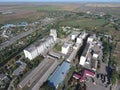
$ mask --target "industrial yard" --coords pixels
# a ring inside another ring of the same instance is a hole
[[[118,3],[64,3],[14,3],[8,4],[10,3],[4,3],[0,4],[0,19],[1,17],[0,24],[0,90],[119,90],[120,78],[120,66],[119,68],[120,63],[119,58],[120,54],[120,28],[119,30],[120,25],[119,10],[120,4]]]

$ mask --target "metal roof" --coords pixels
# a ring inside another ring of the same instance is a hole
[[[54,73],[52,74],[48,80],[48,84],[51,85],[51,86],[56,88],[61,82],[62,84],[62,82],[64,79],[67,73],[70,68],[70,63],[69,63],[65,61],[59,66],[58,67]]]
[[[21,88],[23,90],[24,90],[25,87],[30,88],[29,90],[33,89],[31,88],[37,88],[33,86],[35,86],[35,85],[39,83],[39,85],[43,83],[45,79],[46,81],[48,77],[53,71],[54,69],[55,71],[55,67],[56,68],[58,64],[57,60],[53,60],[51,59],[45,58],[39,65],[26,76],[18,85],[20,89]]]
[[[35,43],[29,46],[24,50],[26,50],[30,52],[32,52],[36,50],[36,48],[43,44],[45,44],[45,42],[46,42],[53,38],[52,36],[48,36],[42,39],[43,40],[38,41]]]
[[[86,45],[84,50],[82,54],[82,56],[86,56],[87,53],[90,45],[88,42],[87,45]]]

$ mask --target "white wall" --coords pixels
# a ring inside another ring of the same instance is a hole
[[[29,52],[29,51],[25,49],[24,51],[25,57],[31,60],[33,59],[44,52],[45,51],[50,47],[51,47],[51,46],[54,42],[54,41],[53,37],[49,37],[49,39],[48,39],[44,42],[41,44],[40,45],[40,46],[35,47],[35,49],[33,51]],[[41,42],[40,41],[40,43],[41,43]]]
[[[34,51],[30,52],[26,50],[24,50],[25,57],[31,60],[35,58],[37,55],[38,57],[38,53],[36,49]]]
[[[77,39],[76,43],[81,44],[83,42],[82,38],[77,38]]]
[[[76,36],[74,33],[72,36],[71,34],[71,40],[75,40]]]
[[[97,59],[98,58],[98,54],[95,54],[94,52],[93,57],[93,58]]]
[[[69,43],[68,45],[66,44],[65,46],[65,43],[62,47],[62,51],[60,51],[64,54],[67,54],[70,48],[70,47]],[[67,45],[67,46],[66,47],[66,45]]]
[[[50,32],[50,36],[53,36],[54,41],[58,40],[57,39],[57,34],[56,29],[51,29]]]
[[[89,37],[87,41],[87,42],[92,43],[94,39],[91,37]]]
[[[79,63],[80,65],[84,66],[86,59],[86,57],[82,56],[80,58],[80,62]]]

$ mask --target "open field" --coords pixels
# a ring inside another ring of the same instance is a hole
[[[84,28],[87,27],[91,27],[89,28],[101,26],[105,24],[106,22],[108,22],[103,19],[98,19],[94,20],[85,18],[84,19],[70,20],[62,22],[59,24],[62,25],[75,26],[79,26]]]
[[[0,14],[0,24],[9,23],[14,23],[23,21],[27,21],[30,22],[41,18],[41,16],[45,16],[46,15],[51,11],[64,11],[62,10],[70,11],[75,9],[78,8],[78,4],[77,6],[73,4],[72,5],[70,4],[71,5],[67,4],[68,5],[64,4],[53,4],[55,3],[51,4],[53,3],[48,4],[44,4],[44,2],[41,6],[41,3],[36,4],[36,3],[31,4],[33,3],[18,4],[18,5],[15,3],[10,4],[8,3],[6,4],[0,4],[0,12],[5,12],[9,11],[14,13],[10,14],[8,14],[4,15]]]
[[[41,18],[40,17],[45,15],[47,13],[43,12],[39,12],[32,10],[19,10],[17,11],[16,9],[14,14],[4,15],[0,15],[1,20],[0,18],[0,24],[7,23],[14,23],[24,21],[29,21],[27,22],[34,20]]]
[[[119,6],[120,8],[120,4],[100,4],[90,3],[92,4],[84,3],[6,3],[2,4],[1,2],[0,7],[0,12],[4,11],[4,12],[8,11],[12,11],[14,13],[5,15],[0,14],[0,24],[8,23],[13,22],[28,21],[32,21],[40,18],[40,17],[45,15],[48,14],[49,11],[66,11],[81,12],[81,11],[84,12],[88,11],[95,12],[103,12],[115,15],[115,16],[120,17],[120,13],[119,13],[120,11]]]
[[[58,6],[45,5],[40,5],[42,6],[31,6],[25,7],[27,6],[23,7],[22,7],[18,9],[29,10],[33,10],[46,11],[53,11],[60,10],[62,8]]]
[[[114,60],[117,64],[117,65],[120,65],[120,42],[117,42],[115,50],[113,54]],[[119,66],[119,67],[120,67],[120,66]]]

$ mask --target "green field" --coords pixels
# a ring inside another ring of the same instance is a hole
[[[104,19],[91,19],[86,18],[82,19],[74,20],[69,20],[62,22],[60,22],[60,25],[64,25],[73,26],[78,26],[83,28],[88,27],[90,28],[95,27],[99,27],[107,23],[108,22]]]
[[[42,6],[36,6],[24,7],[19,8],[22,9],[29,10],[33,10],[46,11],[53,11],[60,10],[62,8],[58,6],[45,5],[44,6],[40,5]]]

